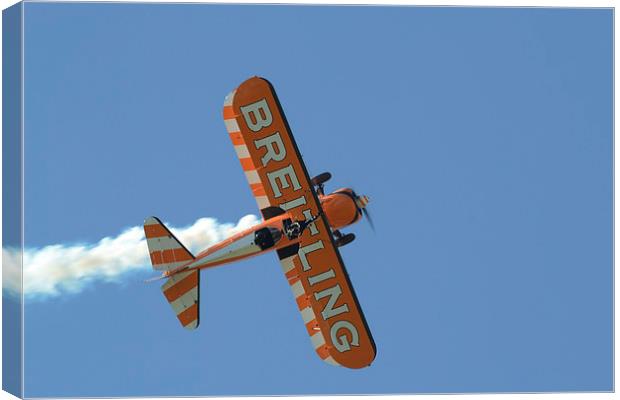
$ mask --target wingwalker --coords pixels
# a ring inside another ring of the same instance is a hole
[[[371,223],[366,208],[369,197],[357,195],[352,189],[341,189],[329,194],[324,193],[324,184],[332,176],[327,172],[310,179],[273,87],[267,80],[255,76],[243,83],[226,97],[223,112],[224,122],[263,218],[261,223],[237,234],[193,256],[169,230],[155,217],[146,218],[144,228],[153,269],[164,272],[158,279],[167,279],[162,290],[181,324],[188,329],[195,329],[199,323],[199,295],[200,269],[213,267],[275,250],[292,290],[313,346],[319,357],[330,364],[353,368],[369,366],[376,356],[376,348],[338,249],[354,240],[354,234],[341,234],[340,229],[356,222],[366,215]]]

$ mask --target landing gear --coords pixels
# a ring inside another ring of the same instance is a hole
[[[335,243],[337,247],[341,247],[346,245],[350,243],[355,239],[355,235],[352,233],[350,233],[343,235],[338,231],[334,231],[334,235],[336,239]]]
[[[311,179],[312,184],[316,186],[324,183],[330,179],[331,179],[331,173],[327,172],[325,172],[316,176]]]
[[[311,179],[312,186],[316,186],[317,190],[318,195],[324,195],[324,193],[323,184],[330,179],[331,179],[331,173],[327,172],[325,172],[316,176]]]

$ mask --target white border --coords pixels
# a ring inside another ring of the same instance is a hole
[[[153,0],[149,1],[130,1],[138,3],[183,3],[266,4],[316,4],[321,5],[334,4],[357,5],[410,5],[433,6],[522,7],[574,7],[591,8],[595,7],[614,8],[614,1],[590,0],[592,1],[574,0],[555,1],[557,0],[525,1],[505,0],[501,1],[481,0],[450,0],[446,1],[428,0],[417,2],[406,0],[391,0],[381,4],[360,0],[346,0],[330,1],[326,0],[302,1],[297,0],[275,1],[244,0],[239,2],[225,1],[200,1],[194,0],[176,1]],[[564,393],[542,394],[459,394],[457,398],[465,400],[485,398],[500,399],[547,399],[551,400],[608,399],[617,397],[614,393]],[[395,396],[401,398],[427,400],[441,400],[454,399],[455,395],[437,394],[439,395],[400,395],[378,396],[301,396],[307,399],[322,399],[326,397],[333,400],[369,399],[388,399]],[[615,314],[616,306],[615,287],[617,283],[617,278],[614,272],[614,388],[618,378],[615,366],[615,343],[619,335],[615,329]],[[617,41],[617,33],[615,29],[615,16],[614,19],[614,78],[617,70],[615,59],[615,48]],[[3,9],[17,3],[15,0],[0,0],[0,4]],[[616,80],[614,79],[614,135],[615,137],[615,116],[617,109],[615,98]],[[616,165],[614,156],[614,210],[617,205],[615,190]],[[617,240],[615,233],[616,221],[616,216],[614,212],[614,267],[615,265],[615,251]],[[24,113],[23,80],[22,82],[22,130],[24,126],[23,117]],[[5,392],[0,392],[0,399],[16,398]],[[2,23],[0,18],[0,44],[2,37]],[[226,399],[243,399],[243,397],[226,397]],[[617,149],[617,144],[614,139],[614,155]],[[22,67],[23,63],[23,33],[22,35]],[[22,201],[24,201],[23,192],[23,173],[22,176]],[[279,398],[290,399],[296,397],[283,396]],[[158,399],[174,399],[169,397],[162,397]],[[0,182],[2,167],[0,162]],[[22,15],[22,33],[24,28]],[[0,109],[3,101],[0,97]],[[3,236],[0,229],[0,241]],[[23,131],[22,133],[22,150],[23,148]],[[0,143],[0,160],[2,156]],[[2,369],[0,362],[0,378]],[[79,2],[77,1],[61,1],[65,2]],[[23,244],[23,229],[22,231],[22,246]],[[0,347],[0,357],[3,352]],[[22,214],[22,228],[23,226],[23,212]],[[0,90],[3,85],[0,81]],[[2,311],[0,307],[0,320]],[[0,196],[0,208],[2,202]],[[24,159],[22,154],[22,164]]]

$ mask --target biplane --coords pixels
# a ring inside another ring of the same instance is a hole
[[[155,216],[145,219],[144,229],[153,268],[163,274],[155,279],[167,279],[161,289],[183,327],[193,330],[199,326],[200,270],[225,264],[272,251],[276,252],[285,276],[289,283],[313,347],[320,358],[330,364],[351,368],[361,368],[370,365],[376,354],[376,348],[338,249],[354,240],[353,233],[343,234],[341,229],[358,221],[365,215],[372,224],[367,211],[368,197],[356,194],[352,189],[346,188],[325,194],[324,183],[331,178],[331,173],[323,173],[310,179],[271,82],[259,77],[253,77],[245,81],[225,98],[223,115],[226,128],[263,218],[263,222],[234,235],[194,256]]]

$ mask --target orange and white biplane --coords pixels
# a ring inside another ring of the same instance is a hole
[[[146,218],[144,229],[153,268],[164,273],[158,279],[167,279],[162,290],[181,324],[188,329],[195,329],[199,323],[199,296],[200,269],[213,267],[275,250],[292,290],[311,341],[320,358],[331,364],[352,368],[361,368],[370,365],[376,354],[376,348],[338,249],[354,239],[354,234],[341,234],[340,229],[356,222],[366,215],[367,196],[359,196],[351,189],[341,189],[329,194],[324,193],[323,184],[332,176],[327,172],[310,179],[273,87],[267,80],[255,76],[243,83],[226,97],[223,110],[224,122],[263,218],[261,223],[239,233],[209,248],[195,256],[155,217]]]

